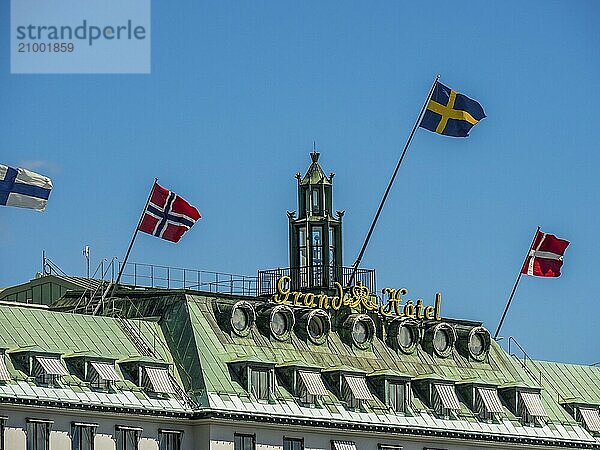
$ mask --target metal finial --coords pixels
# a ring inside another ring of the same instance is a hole
[[[319,152],[314,151],[310,154],[311,156],[312,162],[315,163],[318,161],[320,154]]]

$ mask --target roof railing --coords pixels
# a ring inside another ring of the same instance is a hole
[[[136,288],[186,289],[235,295],[256,296],[258,291],[257,286],[259,278],[252,276],[168,266],[143,263],[130,262],[126,264],[121,279],[121,284]],[[91,278],[101,281],[114,282],[116,273],[121,269],[121,262],[114,256],[111,260],[102,259]],[[69,276],[44,254],[43,259],[43,275]],[[82,297],[90,297],[89,292],[85,292]],[[97,297],[97,292],[93,292],[91,298]]]
[[[353,278],[354,267],[333,266],[329,266],[321,264],[316,264],[309,266],[293,267],[262,270],[258,270],[258,296],[276,294],[277,284],[279,279],[284,276],[289,277],[291,290],[295,290],[302,291],[315,288],[330,289],[335,289],[335,283],[339,283],[343,288],[348,287],[352,280],[355,284],[361,284],[368,288],[371,293],[376,293],[376,278],[374,269],[368,269],[358,268]]]
[[[510,336],[508,340],[508,351],[509,355],[515,358],[520,364],[523,369],[535,380],[539,382],[540,387],[542,386],[542,382],[545,381],[549,385],[553,387],[557,394],[558,403],[563,403],[567,400],[561,395],[560,391],[553,382],[553,381],[543,375],[542,369],[536,369],[540,374],[534,374],[534,369],[531,364],[527,367],[527,361],[533,361],[522,347],[513,336]],[[515,345],[519,349],[522,354],[522,359],[512,352],[512,346],[510,345]]]
[[[257,292],[257,277],[219,272],[174,267],[140,263],[127,263],[121,279],[123,283],[136,287],[145,287],[175,289],[186,289],[238,295],[255,296]],[[122,266],[119,262],[118,269]]]

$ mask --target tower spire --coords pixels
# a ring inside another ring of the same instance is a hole
[[[310,154],[311,164],[303,177],[297,174],[298,184],[298,216],[288,214],[289,224],[290,263],[292,282],[293,286],[298,289],[311,289],[320,290],[333,288],[335,281],[341,282],[342,272],[342,243],[341,236],[342,214],[333,215],[332,192],[332,186],[333,174],[327,176],[319,164],[320,153],[316,151],[316,143],[313,141],[313,148]]]

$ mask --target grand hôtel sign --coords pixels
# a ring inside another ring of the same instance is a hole
[[[404,288],[397,289],[385,287],[382,291],[385,300],[380,303],[376,296],[372,295],[367,287],[360,283],[345,290],[338,282],[333,283],[337,295],[331,296],[306,292],[290,291],[291,277],[282,275],[277,282],[277,293],[272,296],[273,303],[300,307],[317,308],[325,310],[339,310],[343,307],[354,308],[362,307],[365,311],[378,311],[383,317],[406,317],[416,319],[441,320],[440,308],[441,304],[441,293],[437,293],[434,306],[423,304],[423,300],[418,298],[416,302],[409,299],[405,300],[402,296],[407,294],[408,290]]]

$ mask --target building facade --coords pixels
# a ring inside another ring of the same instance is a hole
[[[324,175],[315,152],[305,177],[298,175],[298,212],[288,213],[290,232],[290,268],[260,271],[253,292],[234,293],[210,292],[184,283],[181,289],[140,287],[134,283],[117,286],[110,297],[103,296],[107,286],[100,281],[45,274],[29,282],[0,291],[0,450],[151,450],[207,449],[216,450],[439,450],[511,448],[600,448],[600,368],[534,361],[524,363],[502,349],[479,322],[445,318],[440,295],[428,303],[408,298],[405,290],[391,287],[376,289],[374,271],[342,268],[342,211],[332,214],[333,175]]]

